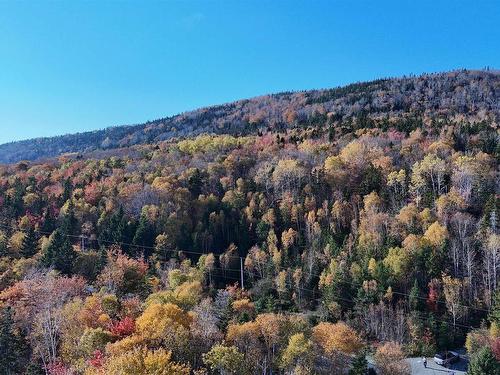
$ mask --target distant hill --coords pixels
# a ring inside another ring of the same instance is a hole
[[[200,109],[138,125],[110,127],[102,130],[44,138],[39,138],[0,145],[0,163],[10,163],[22,160],[34,160],[48,158],[67,153],[83,153],[99,150],[104,150],[171,139],[194,136],[204,133],[242,135],[255,133],[265,129],[280,130],[295,127],[335,126],[347,121],[364,122],[360,128],[375,126],[394,126],[400,130],[409,131],[421,124],[431,124],[437,121],[487,122],[497,127],[500,122],[500,71],[473,71],[461,70],[451,72],[399,78],[381,79],[370,82],[353,84],[337,88],[273,94]]]

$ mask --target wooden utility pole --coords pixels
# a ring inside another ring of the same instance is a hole
[[[240,257],[240,271],[241,283],[241,287],[243,291],[244,288],[244,283],[243,266],[243,259],[244,258]]]

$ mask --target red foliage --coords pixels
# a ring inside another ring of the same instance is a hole
[[[30,225],[34,228],[36,228],[41,223],[42,219],[39,215],[36,215],[27,210],[26,213],[27,218],[28,218]]]
[[[90,359],[89,360],[90,365],[94,367],[95,368],[101,368],[104,364],[104,356],[101,350],[96,350],[93,354],[92,358]]]
[[[135,330],[135,322],[132,318],[128,317],[125,317],[125,318],[112,324],[110,328],[110,332],[114,335],[121,337],[123,337],[131,335]]]
[[[437,285],[431,281],[429,284],[429,293],[426,302],[427,305],[430,310],[436,312],[438,309],[439,292],[438,285]]]
[[[492,340],[491,347],[492,351],[494,354],[496,358],[496,359],[500,361],[500,338],[496,338],[493,342]]]
[[[96,182],[91,183],[85,187],[84,191],[84,195],[85,199],[89,204],[96,205],[98,202],[101,196],[101,192],[99,186]]]
[[[72,375],[73,373],[71,370],[67,369],[65,365],[60,361],[56,361],[47,365],[47,371],[49,375]]]

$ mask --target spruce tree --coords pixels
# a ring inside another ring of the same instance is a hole
[[[409,296],[409,301],[410,309],[413,311],[421,310],[420,309],[421,306],[420,293],[417,280],[415,280],[414,284],[410,291]]]
[[[500,289],[498,289],[494,294],[493,298],[493,302],[491,310],[489,314],[489,319],[491,323],[494,323],[500,326]]]
[[[68,206],[66,213],[64,216],[62,220],[61,227],[60,227],[64,234],[69,235],[75,235],[77,231],[78,221],[75,216],[74,209],[74,204],[72,200],[70,200]]]
[[[22,372],[23,365],[22,360],[26,354],[27,348],[25,343],[21,336],[20,336],[15,332],[11,309],[8,307],[0,310],[0,374],[17,374]]]
[[[37,241],[37,237],[35,232],[33,228],[30,226],[28,230],[25,233],[21,249],[21,255],[26,258],[29,258],[36,254],[38,245]]]
[[[355,357],[351,365],[351,367],[348,374],[351,375],[366,375],[368,366],[368,363],[366,357],[366,353],[363,351]]]
[[[147,258],[152,252],[151,247],[153,246],[155,238],[155,232],[153,226],[149,220],[145,215],[141,215],[139,223],[133,239],[133,244],[144,251],[144,254]]]
[[[58,228],[51,236],[49,244],[42,258],[42,264],[47,267],[52,267],[64,274],[71,274],[73,263],[76,257],[76,254],[71,243],[67,237],[63,235]]]

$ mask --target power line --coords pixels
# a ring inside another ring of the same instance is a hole
[[[155,246],[139,245],[117,241],[113,241],[102,239],[92,239],[89,237],[81,235],[74,235],[66,233],[61,233],[61,235],[71,238],[77,238],[83,240],[83,239],[117,245],[131,247],[154,250]],[[427,298],[419,296],[413,296],[408,293],[395,290],[392,290],[392,293],[398,295],[415,298],[422,300],[427,301]],[[456,304],[456,306],[477,311],[488,312],[489,314],[490,310],[482,308],[470,306],[471,305]],[[207,255],[210,253],[184,250],[178,250],[178,253],[197,255]],[[342,280],[338,280],[339,283],[346,285],[354,286],[359,288],[364,286],[362,284],[352,281],[350,282]],[[1,227],[26,232],[26,230],[3,224],[0,224]],[[51,235],[53,232],[46,232],[38,229],[34,229],[35,232],[46,235]],[[446,301],[438,299],[434,302],[446,305]],[[321,274],[309,273],[310,276],[321,277]],[[220,259],[222,254],[212,254]],[[235,258],[239,258],[239,255],[234,257]]]
[[[239,278],[223,275],[224,278],[239,281],[243,285],[243,274],[245,273],[250,276],[254,277],[253,273],[243,269],[242,258],[243,257],[235,256],[233,258],[240,258],[240,268],[236,269],[232,268],[216,267],[211,267],[211,269],[216,269],[225,272],[240,272],[240,277]],[[452,322],[432,317],[413,316],[413,317],[422,321],[427,321],[431,319],[435,321],[444,323],[468,329],[474,329],[475,327]],[[143,246],[120,242],[97,239],[98,242],[104,242],[119,245],[124,245],[142,248],[155,249],[151,246]],[[290,283],[289,281],[285,280],[285,282],[288,286],[297,288],[298,290],[310,292],[314,295],[320,292],[318,290],[301,287]],[[62,236],[73,238],[79,238],[82,240],[91,238],[81,235],[74,235],[66,233],[61,233]],[[408,297],[415,297],[421,299],[427,300],[426,298],[413,296],[407,293],[392,291],[392,293]],[[350,303],[356,303],[356,300],[336,296],[335,299]],[[179,253],[184,253],[200,255],[208,255],[208,253],[189,251],[179,251]],[[339,280],[340,283],[343,283],[348,285],[362,287],[362,284]],[[11,226],[0,224],[1,227],[17,230],[23,232],[27,232],[25,230]],[[488,312],[488,310],[465,305],[457,305],[460,306],[475,310],[484,311]],[[36,229],[34,231],[39,233],[48,235],[53,234],[50,232],[46,232]],[[312,298],[308,301],[321,302],[322,298]],[[222,254],[212,254],[213,256],[219,258],[219,263]],[[313,276],[320,277],[320,275],[311,273],[310,275]],[[439,300],[435,302],[440,302]]]

